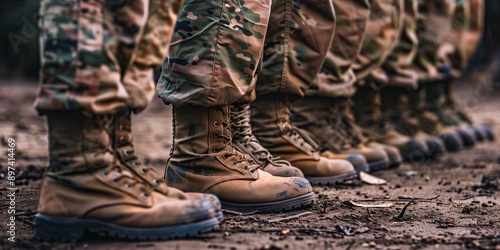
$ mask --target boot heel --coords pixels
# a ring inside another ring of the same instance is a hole
[[[85,226],[81,224],[78,220],[45,216],[46,215],[37,214],[35,218],[35,238],[40,240],[57,241],[75,241],[82,237],[85,231]]]

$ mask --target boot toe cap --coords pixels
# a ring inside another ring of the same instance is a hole
[[[473,131],[472,131],[468,129],[459,129],[458,132],[462,140],[464,146],[470,147],[475,145],[475,137]]]
[[[424,160],[428,154],[428,150],[427,143],[422,139],[418,137],[413,137],[405,144],[405,148],[401,150],[404,158],[408,161],[411,162],[420,162]]]
[[[439,136],[442,140],[444,143],[448,151],[457,151],[461,149],[463,144],[461,139],[459,135],[455,133],[447,133]]]
[[[361,171],[369,172],[370,170],[369,166],[364,156],[360,154],[352,154],[348,155],[347,159],[353,166],[358,176]]]

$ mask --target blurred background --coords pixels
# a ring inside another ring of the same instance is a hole
[[[0,2],[0,80],[4,80],[0,84],[5,84],[7,79],[37,82],[39,65],[38,32],[37,24],[38,20],[38,12],[39,0],[5,0]],[[486,21],[485,30],[482,41],[472,61],[469,65],[468,73],[482,71],[492,75],[492,83],[495,87],[500,88],[500,0],[485,0],[486,8],[486,13],[485,17]]]

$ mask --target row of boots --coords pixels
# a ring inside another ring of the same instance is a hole
[[[188,105],[173,108],[174,141],[164,176],[140,162],[134,150],[131,123],[131,110],[123,109],[112,116],[87,117],[75,112],[48,112],[50,166],[42,182],[38,214],[36,218],[36,236],[43,239],[80,238],[86,231],[107,233],[112,236],[142,239],[166,239],[188,236],[211,230],[222,220],[222,208],[244,213],[257,212],[263,213],[286,211],[311,205],[314,199],[311,185],[339,184],[357,177],[360,173],[395,167],[404,159],[411,161],[436,157],[446,152],[473,145],[478,140],[495,139],[488,126],[473,127],[471,120],[450,97],[449,84],[425,85],[414,91],[395,88],[375,89],[368,85],[362,86],[352,99],[311,97],[295,100],[285,95],[263,95],[251,104],[205,107]]]

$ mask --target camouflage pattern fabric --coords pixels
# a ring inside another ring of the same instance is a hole
[[[236,0],[230,1],[214,0],[210,1],[202,0],[186,0],[179,13],[179,17],[175,26],[168,57],[163,64],[161,76],[157,84],[157,95],[166,103],[179,107],[189,104],[200,106],[214,106],[234,103],[249,91],[253,86],[266,34],[270,10],[270,0]]]
[[[400,29],[402,28],[404,19],[404,12],[403,10],[404,4],[403,0],[371,0],[371,11],[362,48],[353,66],[354,71],[358,80],[358,84],[363,84],[363,80],[369,76],[375,79],[380,83],[387,83],[387,77],[380,67],[395,47],[399,39]]]
[[[483,0],[456,0],[456,9],[452,19],[452,23],[451,30],[448,34],[444,42],[441,46],[439,52],[439,58],[441,63],[452,67],[452,77],[460,77],[463,71],[466,67],[469,61],[477,47],[481,36],[483,27],[484,5]]]
[[[326,56],[325,61],[320,70],[310,89],[306,90],[306,95],[311,96],[346,97],[352,96],[355,92],[355,85],[356,77],[352,68],[352,64],[357,57],[362,45],[369,16],[370,16],[370,4],[368,0],[333,0],[336,17],[336,28],[332,45]]]
[[[152,100],[155,94],[155,85],[153,73],[153,69],[160,67],[167,54],[171,35],[177,18],[177,14],[184,0],[149,0],[149,13],[148,18],[136,48],[132,62],[127,69],[123,78],[122,82],[130,98],[128,98],[128,106],[136,113],[144,109]]]
[[[326,55],[332,42],[335,28],[335,15],[331,0],[309,0],[305,1],[293,0],[273,0],[269,27],[265,42],[263,56],[263,71],[258,75],[256,89],[257,95],[261,95],[273,93],[280,93],[295,96],[304,96],[305,91],[309,88],[324,61]]]
[[[141,106],[133,107],[136,93],[128,93],[123,84],[123,77],[133,61],[136,48],[148,19],[148,12],[149,0],[89,0],[85,1],[67,0],[43,0],[40,7],[42,36],[42,71],[39,95],[35,103],[36,109],[42,113],[49,110],[78,110],[87,115],[114,113],[118,108],[129,106],[137,111],[143,109],[147,103],[143,101],[139,102]]]
[[[417,26],[418,4],[418,0],[404,0],[404,20],[403,24],[397,45],[384,63],[383,67],[384,71],[388,74],[389,80],[388,86],[409,88],[414,89],[418,88],[418,78],[416,73],[413,69],[413,62],[418,49]]]
[[[419,15],[417,25],[417,34],[419,45],[415,61],[417,71],[420,83],[425,83],[436,80],[442,79],[444,75],[438,71],[439,57],[439,48],[443,43],[451,28],[452,18],[456,7],[455,0],[419,0]]]

